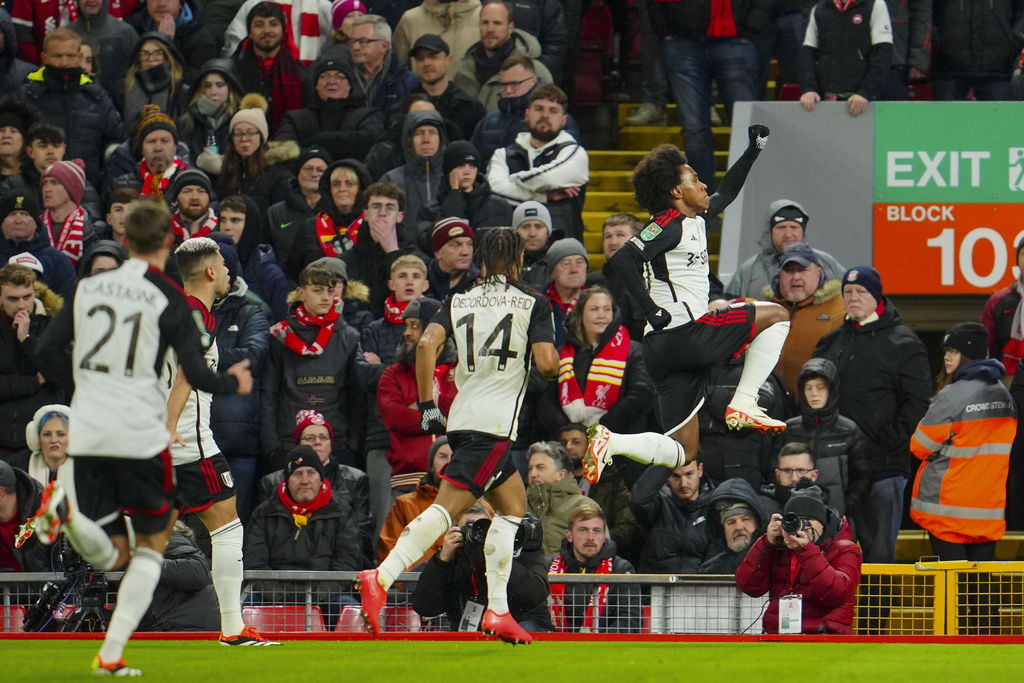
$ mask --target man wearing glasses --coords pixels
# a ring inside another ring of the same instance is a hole
[[[391,29],[384,18],[378,15],[368,14],[358,18],[353,22],[352,35],[349,41],[352,61],[357,67],[355,75],[366,96],[367,103],[386,114],[390,109],[420,84],[419,78],[408,69],[391,51]]]
[[[767,516],[774,514],[781,514],[799,479],[806,478],[815,483],[818,479],[817,459],[807,444],[792,441],[781,448],[777,457],[778,462],[775,471],[775,482],[761,485],[760,503]]]

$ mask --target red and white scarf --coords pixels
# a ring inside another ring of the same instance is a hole
[[[1002,361],[1008,375],[1014,375],[1024,354],[1024,285],[1019,278],[1013,286],[1020,298],[1012,319],[1010,339],[1002,349],[1003,357]]]
[[[386,300],[384,304],[384,316],[387,322],[393,324],[399,324],[404,325],[404,312],[409,302],[400,302],[395,299],[394,292]]]
[[[596,598],[592,596],[585,613],[579,632],[584,633],[596,632],[595,621],[599,621],[607,603],[608,584],[599,584]],[[566,584],[551,582],[549,604],[552,620],[558,632],[564,632],[569,630],[565,614],[565,600]],[[566,574],[566,564],[562,555],[557,555],[548,572],[554,574]],[[609,557],[601,562],[594,573],[608,575],[612,573],[612,564],[613,558]]]
[[[578,299],[579,293],[575,296],[571,302],[567,303],[563,302],[559,296],[555,287],[554,282],[552,282],[549,286],[547,293],[548,298],[553,306],[557,305],[561,307],[563,311],[567,316],[570,313]]]
[[[53,222],[50,210],[45,210],[40,218],[45,227],[51,246],[67,255],[76,266],[81,256],[85,214],[84,209],[80,206],[65,219],[59,237],[55,239],[52,232]]]
[[[597,352],[591,364],[585,383],[585,389],[581,391],[573,366],[576,350],[572,343],[565,343],[560,352],[559,373],[558,378],[560,402],[567,417],[574,422],[579,422],[589,426],[596,423],[616,402],[621,389],[630,343],[630,337],[625,327],[621,325],[614,337]]]
[[[333,219],[325,212],[319,212],[315,225],[316,234],[320,245],[326,256],[337,257],[352,247],[357,241],[359,229],[365,215],[361,213],[349,226],[336,230]]]
[[[306,526],[310,516],[330,502],[332,494],[331,483],[326,479],[322,482],[320,491],[314,499],[304,504],[296,503],[291,497],[287,489],[287,477],[281,483],[277,490],[279,500],[292,515],[296,527],[300,529]]]
[[[305,309],[303,305],[299,305],[295,311],[297,320],[304,325],[321,328],[312,344],[308,344],[299,337],[291,328],[286,320],[277,323],[270,330],[272,336],[296,354],[309,357],[320,357],[330,340],[340,315],[337,297],[334,304],[324,316],[312,316]]]
[[[78,14],[77,2],[74,0],[60,0],[58,5],[59,19],[59,27],[66,27],[69,23],[77,20]]]
[[[189,230],[180,218],[180,211],[176,211],[172,217],[172,229],[175,235],[184,240],[194,237],[201,237],[206,236],[217,228],[219,220],[211,209],[209,210],[207,218],[204,222],[195,232],[190,234]]]
[[[319,55],[320,49],[320,24],[317,0],[297,0],[293,5],[293,0],[275,0],[285,11],[292,26],[293,39],[299,50],[298,58],[305,66],[309,66]]]
[[[144,195],[151,195],[162,199],[164,192],[168,186],[171,178],[177,170],[187,168],[187,164],[180,159],[175,157],[171,165],[161,174],[157,174],[149,172],[145,159],[140,163],[139,172],[142,179],[142,186],[140,193]]]

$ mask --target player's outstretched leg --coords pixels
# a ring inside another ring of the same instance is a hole
[[[93,673],[97,675],[130,676],[142,675],[140,671],[127,667],[122,658],[124,648],[136,628],[150,606],[154,591],[159,581],[162,570],[163,554],[152,548],[146,547],[138,547],[121,581],[117,596],[116,606],[111,618],[106,636],[102,646],[92,664]]]
[[[529,644],[533,640],[532,636],[520,627],[509,611],[507,591],[513,559],[515,538],[520,526],[526,505],[526,494],[521,477],[513,475],[488,494],[488,498],[497,513],[492,520],[484,544],[485,572],[488,590],[488,606],[480,625],[481,631],[510,644]],[[503,514],[508,512],[519,513],[515,515]]]
[[[597,423],[588,429],[589,446],[583,460],[584,477],[592,484],[599,481],[605,467],[611,464],[613,455],[621,455],[646,464],[657,465],[674,468],[688,464],[683,446],[670,436],[651,432],[636,434],[618,434]]]
[[[785,422],[774,419],[765,414],[757,403],[758,391],[776,365],[790,329],[788,315],[781,305],[758,303],[754,326],[760,331],[747,348],[743,369],[735,393],[726,410],[725,419],[726,425],[731,429],[749,428],[764,432],[777,432],[785,429]]]
[[[386,592],[401,573],[409,567],[429,549],[439,537],[446,533],[452,526],[451,516],[446,508],[435,502],[408,525],[403,531],[391,552],[380,564],[377,569],[365,570],[359,573],[355,586],[360,592],[362,607],[361,613],[366,629],[372,635],[380,635],[380,614],[386,602]],[[446,482],[441,485],[444,491]]]

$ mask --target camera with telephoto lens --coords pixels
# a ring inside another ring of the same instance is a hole
[[[105,607],[108,583],[103,572],[97,571],[76,553],[65,538],[59,548],[60,565],[64,570],[64,580],[60,582],[52,581],[46,583],[37,602],[27,609],[22,628],[24,632],[105,632],[110,616],[110,610]],[[69,615],[65,609],[69,607],[74,609]]]
[[[470,521],[465,525],[460,528],[463,534],[466,543],[469,544],[483,545],[491,524],[491,519],[485,518],[478,518]]]
[[[804,529],[806,525],[803,519],[795,512],[789,512],[784,515],[781,524],[783,530],[791,535],[793,535]]]
[[[528,513],[521,521],[514,540],[514,552],[518,554],[522,549],[531,550],[538,549],[542,543],[542,528],[538,520]],[[469,522],[460,528],[467,545],[474,545],[483,546],[491,525],[491,519],[485,518],[478,518]]]

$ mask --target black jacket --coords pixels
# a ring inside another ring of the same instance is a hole
[[[15,493],[18,503],[18,509],[17,516],[19,525],[23,524],[34,516],[40,505],[43,489],[43,485],[33,479],[23,470],[14,468],[15,480]],[[40,572],[51,571],[51,548],[42,544],[34,533],[21,548],[14,548],[10,549],[23,572]],[[24,438],[24,425],[21,432]]]
[[[194,17],[190,21],[176,25],[173,41],[184,60],[183,65],[186,83],[190,84],[205,62],[217,56],[216,41],[204,22],[199,2],[194,0],[182,0],[182,13],[186,12],[186,5]],[[134,13],[128,18],[128,22],[140,35],[156,30],[155,23],[147,11],[146,0],[142,0]]]
[[[362,329],[359,348],[356,355],[356,369],[360,387],[367,396],[366,433],[364,449],[368,450],[385,449],[390,445],[390,433],[384,424],[377,401],[377,388],[384,370],[399,360],[399,351],[403,344],[404,323],[392,323],[382,317],[373,321]],[[381,362],[376,364],[367,362],[364,357],[364,352],[370,352],[377,355]]]
[[[597,633],[641,633],[641,584],[612,583],[608,587],[606,607],[598,613],[595,603],[594,612]],[[616,543],[607,537],[604,544],[596,556],[585,562],[577,560],[567,540],[563,538],[560,553],[565,563],[565,574],[594,574],[603,561],[612,557],[611,573],[618,575],[635,573],[633,566],[627,560],[617,555]],[[564,602],[565,626],[568,632],[579,633],[588,608],[595,599],[599,580],[592,584],[570,583],[565,584]]]
[[[845,11],[840,12],[831,0],[819,0],[812,13],[809,34],[816,28],[818,47],[801,46],[800,85],[802,92],[832,93],[839,95],[854,93],[873,101],[879,97],[892,65],[893,46],[891,42],[872,43],[871,18],[876,0],[855,0]]]
[[[1020,0],[990,0],[986,2],[967,0],[933,0],[934,37],[932,55],[932,66],[934,74],[977,78],[982,77],[1009,79],[1024,46],[1024,2]]]
[[[384,315],[384,303],[391,293],[387,284],[390,278],[390,269],[395,260],[404,255],[411,254],[414,250],[411,237],[406,234],[402,224],[396,225],[398,249],[391,252],[385,252],[378,242],[374,241],[368,225],[364,224],[364,228],[360,230],[359,238],[352,248],[343,253],[340,258],[346,265],[349,280],[362,282],[370,289],[370,311],[375,319]]]
[[[25,429],[37,410],[46,404],[63,403],[65,393],[55,384],[49,381],[41,385],[37,375],[47,369],[34,358],[39,338],[50,322],[50,318],[43,314],[35,313],[30,316],[29,335],[20,343],[10,319],[0,312],[0,449],[16,450],[26,448]]]
[[[690,2],[658,2],[654,0],[647,0],[651,26],[656,35],[662,39],[669,36],[689,38],[704,41],[708,36],[711,14],[712,0],[694,0]],[[749,40],[767,27],[772,15],[772,0],[732,0],[731,7],[738,38]]]
[[[285,199],[270,206],[267,212],[267,226],[268,238],[277,260],[291,283],[297,283],[299,271],[291,272],[291,253],[305,226],[315,218],[317,214],[315,207],[310,207],[300,189],[296,178],[291,178],[288,183],[289,193]]]
[[[424,565],[412,597],[412,608],[423,617],[432,617],[447,614],[452,629],[457,630],[466,602],[471,600],[482,605],[487,605],[487,583],[482,545],[471,544],[457,550],[451,562],[443,562],[436,553]],[[548,566],[540,548],[541,539],[537,538],[513,560],[507,589],[510,614],[519,622],[529,621],[544,629],[553,631],[547,604],[549,589],[547,573]]]
[[[562,70],[569,39],[562,3],[557,0],[513,0],[513,22],[516,28],[524,31],[537,38],[541,48],[541,55],[539,59],[549,70],[556,84],[561,84],[563,79]]]
[[[858,325],[849,319],[820,339],[812,357],[827,358],[837,365],[839,382],[843,389],[839,401],[839,413],[853,420],[863,431],[870,456],[871,481],[897,476],[909,477],[911,468],[910,438],[927,409],[931,392],[931,382],[926,348],[916,334],[904,324],[896,308],[889,299],[885,298],[885,309],[879,319],[865,325]]]
[[[266,570],[355,571],[363,568],[356,525],[351,515],[340,503],[332,498],[326,505],[313,513],[304,527],[297,527],[292,514],[275,495],[257,506],[246,529],[244,561],[246,570]]]
[[[32,64],[17,57],[18,41],[12,18],[6,9],[0,9],[0,31],[3,35],[4,43],[3,48],[0,48],[0,92],[8,93],[17,91],[26,78],[35,68]]]
[[[358,469],[337,463],[332,460],[325,465],[326,478],[331,483],[333,500],[340,504],[350,517],[354,520],[360,541],[361,562],[363,567],[370,567],[376,564],[376,539],[374,535],[375,527],[370,508],[369,481],[368,476]],[[284,469],[278,469],[260,479],[258,498],[260,503],[277,497],[277,490],[284,478]]]
[[[0,263],[7,264],[10,258],[24,252],[29,252],[43,264],[44,272],[39,279],[60,296],[68,298],[73,295],[77,282],[77,276],[75,268],[71,261],[66,255],[52,247],[41,223],[37,220],[38,229],[34,235],[27,240],[19,242],[0,236]]]
[[[776,439],[775,450],[776,454],[785,444],[796,442],[807,444],[816,456],[816,467],[819,473],[816,482],[818,486],[828,491],[828,505],[848,517],[857,512],[860,504],[866,497],[871,486],[870,456],[863,434],[854,421],[839,414],[838,406],[841,394],[835,366],[823,359],[813,357],[804,366],[798,377],[798,391],[802,397],[804,384],[813,377],[821,378],[830,386],[827,404],[819,410],[812,410],[805,401],[801,401],[801,415],[787,420],[787,428]]]
[[[430,244],[434,222],[447,217],[458,217],[465,218],[477,233],[486,228],[511,226],[513,209],[507,202],[493,195],[485,177],[485,168],[478,172],[474,187],[468,192],[452,190],[447,178],[442,177],[436,196],[421,208],[416,225],[418,246],[427,253],[431,253]]]
[[[713,485],[707,477],[702,477],[697,499],[692,501],[677,498],[666,483],[673,470],[667,467],[650,466],[636,482],[632,490],[631,505],[636,519],[648,529],[648,538],[640,558],[639,572],[648,573],[695,574],[705,559],[711,539],[706,523],[706,517]]]
[[[172,632],[177,631],[217,631],[221,625],[218,601],[210,573],[210,562],[193,540],[183,533],[176,530],[171,535],[165,552],[160,580],[154,592],[152,604],[137,628],[141,631]]]
[[[716,504],[723,501],[743,502],[754,512],[757,527],[751,540],[751,544],[759,538],[765,531],[769,517],[761,508],[756,490],[744,479],[734,478],[725,481],[714,490],[710,496],[707,522],[709,534],[713,540],[709,547],[706,558],[699,568],[700,574],[733,574],[746,556],[749,546],[741,552],[735,552],[727,546],[723,524],[719,513],[716,509]]]
[[[415,93],[421,93],[426,95],[444,119],[454,123],[462,135],[458,138],[452,138],[449,130],[449,140],[462,139],[468,140],[476,126],[485,115],[486,110],[483,104],[476,99],[471,97],[455,84],[449,81],[448,87],[441,95],[437,96],[428,95],[421,85],[412,91]]]

